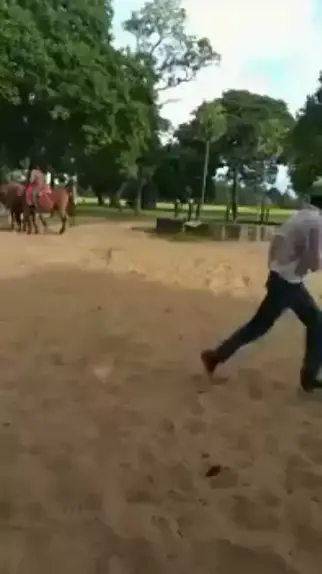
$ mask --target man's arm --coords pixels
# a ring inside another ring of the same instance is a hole
[[[307,249],[308,257],[308,266],[311,271],[314,272],[322,269],[322,221],[321,224],[312,228],[309,233],[308,242],[308,251]]]
[[[272,239],[269,247],[268,256],[268,263],[269,267],[272,263],[276,262],[280,262],[281,251],[283,251],[284,238],[283,236],[276,233]]]

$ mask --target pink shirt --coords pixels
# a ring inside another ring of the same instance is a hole
[[[322,268],[322,213],[318,210],[309,206],[294,214],[278,228],[270,246],[268,263],[270,271],[274,271],[287,281],[293,283],[301,282],[310,271],[316,271]]]

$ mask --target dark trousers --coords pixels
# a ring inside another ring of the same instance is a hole
[[[321,311],[303,283],[290,283],[281,278],[276,272],[270,272],[266,284],[266,295],[255,314],[250,321],[236,331],[215,350],[215,358],[219,363],[223,363],[228,359],[241,347],[255,341],[267,333],[272,327],[277,319],[288,309],[292,310],[298,318],[307,328],[306,341],[306,350],[303,365],[308,369],[313,370],[318,368],[318,364],[319,348],[322,349],[322,344],[318,346],[318,340],[322,343],[321,332]]]

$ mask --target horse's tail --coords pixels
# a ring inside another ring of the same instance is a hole
[[[5,208],[7,208],[7,196],[6,192],[1,189],[1,186],[0,188],[0,204]]]

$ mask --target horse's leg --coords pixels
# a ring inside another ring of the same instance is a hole
[[[23,232],[29,233],[28,232],[29,228],[31,233],[30,221],[30,218],[26,208],[25,208],[23,212]]]
[[[12,231],[14,231],[14,219],[15,219],[14,215],[14,211],[12,207],[11,206],[8,218],[10,229]]]
[[[36,209],[33,213],[32,218],[32,220],[34,228],[35,234],[39,234],[40,233],[39,228],[37,222],[37,214]]]
[[[21,206],[19,205],[18,204],[15,210],[15,219],[17,224],[18,232],[21,232],[22,230],[22,215]]]
[[[59,213],[62,224],[61,228],[59,232],[59,234],[64,234],[66,230],[66,228],[68,217],[66,211],[60,210],[59,209]]]
[[[35,234],[39,234],[39,229],[37,223],[37,211],[35,206],[31,206],[30,208],[30,212],[31,220],[34,230]]]
[[[32,233],[31,211],[31,210],[29,206],[27,208],[27,205],[24,209],[24,219],[23,228],[25,232],[29,235]]]
[[[17,210],[15,213],[15,217],[17,225],[17,228],[18,232],[21,232],[21,215],[20,211]]]
[[[28,235],[32,234],[34,226],[34,216],[33,211],[31,206],[29,206],[28,211],[28,218],[27,231]]]
[[[43,214],[42,213],[38,213],[39,218],[43,227],[45,232],[49,231],[48,230],[48,227],[47,222]]]
[[[68,213],[70,224],[73,226],[75,226],[76,220],[75,222],[76,210],[76,204],[72,197],[70,200],[68,204]]]

